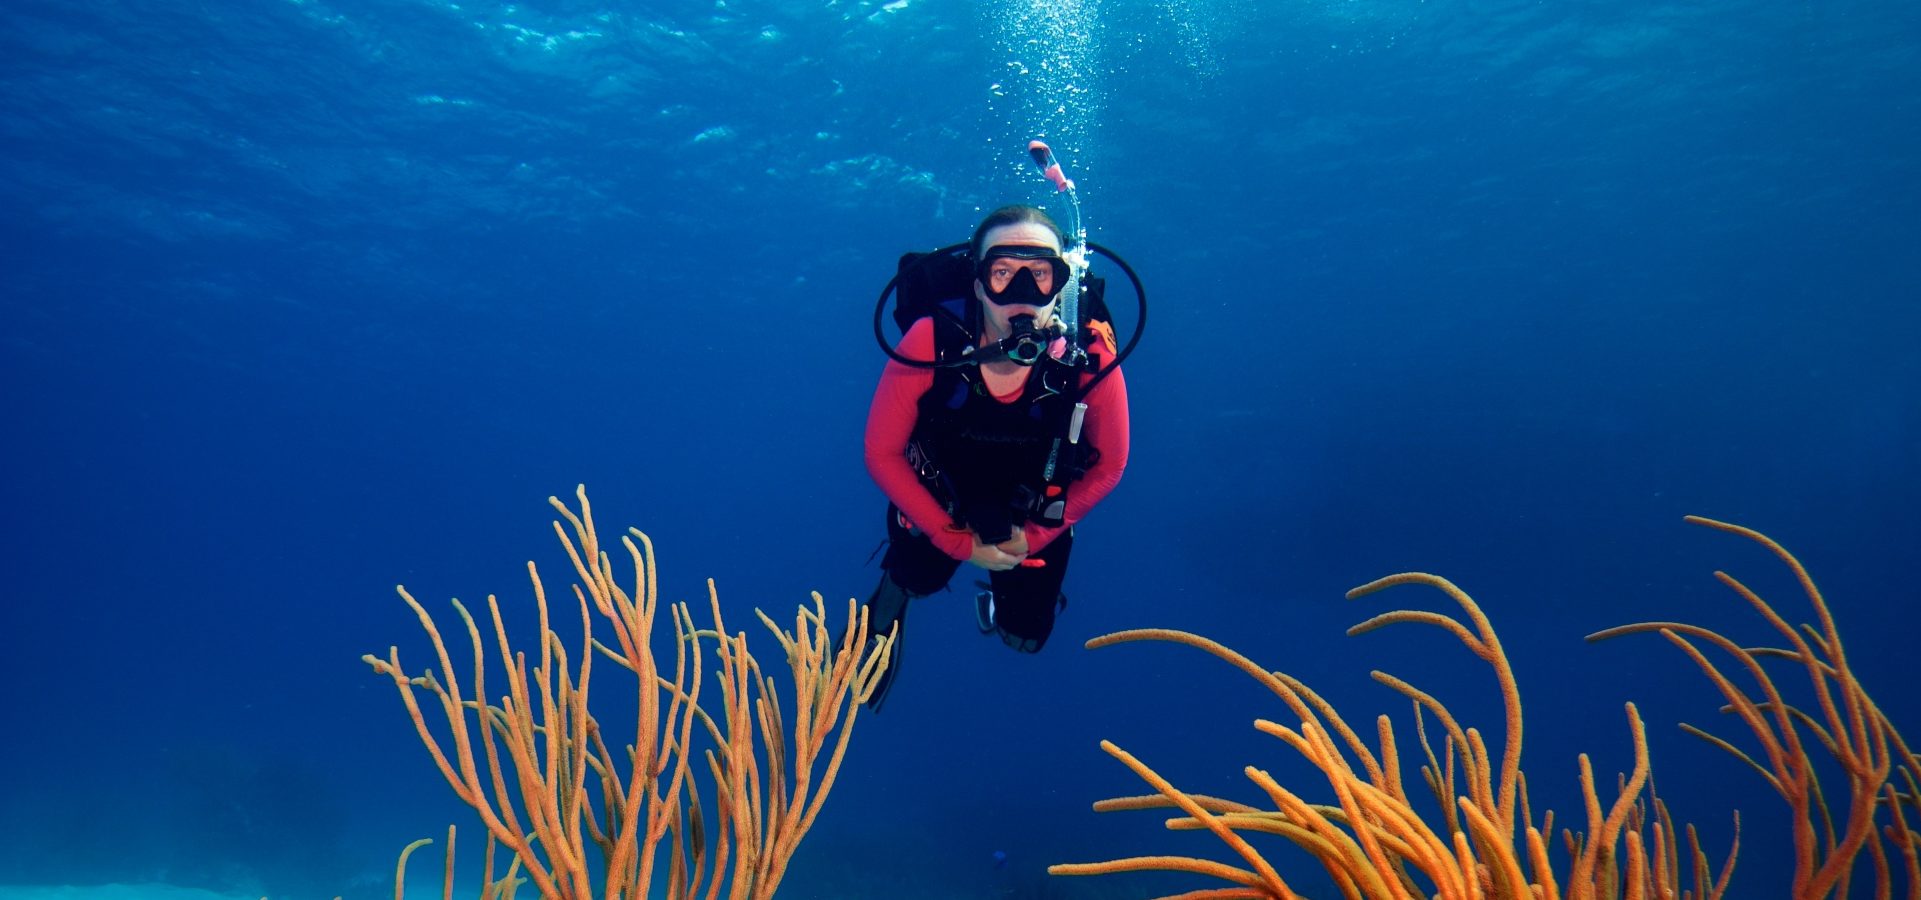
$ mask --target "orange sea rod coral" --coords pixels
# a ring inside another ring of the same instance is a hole
[[[1520,766],[1523,720],[1519,689],[1497,635],[1476,602],[1445,578],[1405,572],[1350,590],[1352,599],[1404,583],[1440,589],[1464,611],[1467,623],[1440,613],[1410,609],[1386,613],[1350,628],[1350,636],[1395,623],[1424,623],[1446,630],[1493,671],[1505,711],[1504,741],[1497,759],[1477,729],[1462,726],[1432,695],[1379,670],[1372,677],[1413,700],[1423,779],[1439,806],[1438,823],[1422,816],[1403,787],[1399,748],[1388,716],[1376,719],[1376,746],[1370,747],[1327,702],[1294,677],[1264,669],[1228,647],[1190,633],[1151,629],[1112,633],[1087,642],[1090,649],[1145,639],[1195,646],[1237,667],[1277,695],[1300,725],[1294,729],[1263,719],[1255,727],[1285,742],[1324,774],[1332,802],[1312,803],[1252,765],[1243,772],[1266,795],[1272,809],[1183,792],[1129,753],[1106,741],[1100,745],[1157,790],[1156,794],[1101,801],[1096,811],[1178,807],[1185,815],[1165,822],[1171,830],[1209,829],[1233,851],[1243,866],[1190,856],[1157,856],[1052,866],[1053,874],[1078,875],[1147,870],[1188,872],[1227,884],[1180,894],[1178,898],[1296,898],[1298,894],[1246,835],[1277,834],[1314,857],[1346,898],[1549,899],[1722,897],[1737,857],[1733,848],[1715,874],[1689,826],[1685,858],[1675,826],[1662,803],[1648,794],[1649,764],[1643,725],[1632,703],[1626,706],[1636,762],[1605,809],[1587,756],[1579,758],[1586,831],[1562,831],[1569,861],[1558,875],[1549,858],[1554,814],[1532,815]],[[1673,623],[1643,623],[1601,632],[1590,639],[1655,630],[1683,648],[1728,697],[1730,705],[1760,740],[1766,765],[1718,738],[1709,739],[1751,763],[1788,802],[1795,814],[1796,873],[1792,896],[1800,900],[1846,896],[1853,860],[1865,847],[1873,858],[1877,897],[1890,897],[1897,868],[1904,870],[1908,898],[1921,897],[1916,835],[1907,820],[1917,810],[1916,757],[1849,670],[1827,605],[1796,559],[1753,530],[1693,517],[1692,522],[1751,537],[1775,551],[1798,575],[1822,626],[1796,631],[1754,593],[1724,573],[1716,573],[1784,634],[1789,649],[1744,649],[1707,629]],[[1797,660],[1814,682],[1819,717],[1790,707],[1759,664],[1766,656]],[[1801,729],[1827,748],[1847,775],[1849,804],[1838,828],[1822,795]],[[1689,638],[1730,653],[1757,684],[1758,697],[1747,696]],[[1438,755],[1424,725],[1429,714],[1444,732]]]
[[[1764,764],[1732,744],[1691,726],[1682,727],[1748,762],[1791,807],[1795,868],[1791,895],[1798,900],[1847,896],[1856,857],[1866,848],[1872,857],[1876,897],[1891,897],[1894,874],[1889,848],[1899,855],[1909,898],[1921,897],[1921,866],[1917,866],[1917,836],[1908,823],[1908,814],[1921,814],[1917,799],[1918,758],[1857,679],[1846,658],[1841,638],[1828,604],[1800,561],[1775,541],[1751,529],[1701,517],[1687,517],[1690,522],[1748,538],[1764,546],[1792,569],[1819,623],[1795,628],[1747,585],[1722,571],[1714,574],[1759,613],[1784,638],[1786,648],[1745,648],[1712,630],[1684,623],[1652,622],[1622,626],[1588,636],[1594,641],[1631,633],[1658,632],[1683,650],[1729,701],[1724,711],[1737,714],[1759,743]],[[1810,681],[1816,703],[1813,714],[1788,704],[1761,663],[1765,659],[1789,660],[1796,663]],[[1846,779],[1845,808],[1839,808],[1824,795],[1803,729],[1834,759]],[[1746,692],[1696,644],[1697,640],[1721,651],[1753,682],[1754,695]],[[1838,829],[1834,813],[1842,813]]]
[[[483,897],[512,897],[518,884],[530,883],[544,899],[647,898],[664,841],[667,898],[770,898],[834,783],[858,713],[888,662],[891,635],[868,647],[866,617],[849,601],[850,628],[830,629],[820,595],[799,609],[792,633],[756,612],[780,642],[795,686],[789,722],[773,682],[748,651],[745,634],[727,633],[713,585],[708,582],[713,630],[697,629],[687,604],[671,604],[677,647],[671,680],[658,667],[651,642],[659,605],[652,544],[632,528],[620,539],[633,564],[633,588],[623,588],[596,531],[583,487],[577,515],[558,499],[549,500],[566,522],[553,524],[579,579],[574,587],[579,627],[572,648],[551,620],[546,590],[534,563],[528,563],[539,617],[538,647],[514,650],[496,598],[488,597],[494,648],[506,677],[506,695],[489,702],[483,636],[465,607],[454,601],[471,645],[472,691],[465,691],[440,631],[425,609],[403,588],[399,591],[432,640],[439,669],[406,676],[396,649],[364,661],[391,678],[438,770],[487,828]],[[637,697],[631,742],[613,749],[587,704],[590,684],[613,677],[594,670],[596,654],[635,677],[615,681],[612,696]],[[719,665],[719,681],[703,699],[706,644]],[[444,732],[431,727],[419,698],[423,695],[443,713]],[[496,848],[509,853],[508,870],[496,878]],[[396,900],[407,857],[422,841],[402,851]],[[447,893],[453,872],[450,829],[447,850]],[[711,807],[701,805],[702,782],[712,788]],[[701,704],[719,692],[718,715]],[[697,756],[693,748],[704,738],[712,746]],[[596,622],[611,642],[595,637]]]

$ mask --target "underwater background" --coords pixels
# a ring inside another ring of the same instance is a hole
[[[1377,667],[1412,681],[1498,734],[1499,700],[1487,670],[1442,631],[1404,627],[1349,639],[1345,627],[1391,607],[1449,608],[1419,587],[1346,602],[1346,588],[1410,568],[1448,576],[1479,599],[1509,648],[1529,716],[1525,762],[1534,804],[1578,821],[1577,753],[1606,777],[1633,764],[1623,703],[1648,721],[1657,791],[1719,861],[1742,814],[1734,897],[1784,896],[1787,814],[1756,773],[1675,727],[1684,720],[1739,739],[1708,680],[1659,637],[1582,642],[1616,623],[1675,618],[1765,643],[1768,627],[1709,573],[1727,568],[1800,622],[1811,617],[1783,566],[1754,545],[1680,521],[1696,513],[1759,528],[1797,552],[1830,597],[1856,670],[1895,723],[1921,730],[1913,553],[1921,537],[1921,6],[1893,0],[1574,3],[1507,0],[694,2],[8,2],[0,7],[0,548],[0,699],[0,884],[167,884],[245,897],[387,897],[398,849],[458,822],[471,865],[482,831],[432,767],[390,685],[359,659],[394,644],[416,669],[430,652],[395,583],[441,614],[494,593],[525,614],[528,559],[565,584],[546,499],[586,483],[604,532],[634,524],[656,541],[664,597],[703,605],[711,576],[730,624],[778,660],[751,609],[783,618],[817,589],[832,609],[872,589],[884,501],[860,463],[861,426],[881,364],[872,308],[900,253],[963,240],[984,211],[1010,201],[1061,205],[1022,151],[1046,138],[1078,185],[1090,237],[1124,255],[1146,282],[1152,316],[1127,365],[1134,453],[1124,482],[1080,527],[1065,614],[1044,653],[1022,657],[972,629],[970,571],[915,607],[908,662],[881,715],[862,715],[841,777],[781,896],[1132,897],[1206,885],[1168,877],[1049,878],[1046,865],[1143,853],[1221,854],[1211,835],[1164,831],[1159,813],[1094,814],[1093,800],[1149,790],[1095,745],[1113,739],[1186,789],[1254,802],[1246,764],[1320,797],[1319,775],[1250,722],[1286,711],[1243,674],[1170,644],[1083,650],[1086,638],[1127,627],[1175,626],[1215,637],[1318,688],[1359,727],[1386,712],[1411,736],[1407,702],[1367,677]],[[1309,859],[1274,846],[1283,874],[1320,897],[1332,893]],[[417,897],[437,891],[438,854],[414,861]],[[1137,323],[1115,284],[1123,336]]]

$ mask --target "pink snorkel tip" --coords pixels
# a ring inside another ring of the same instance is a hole
[[[1044,176],[1055,185],[1057,192],[1065,192],[1073,189],[1074,185],[1072,181],[1067,179],[1047,144],[1039,140],[1032,140],[1028,146],[1029,155],[1041,169]]]

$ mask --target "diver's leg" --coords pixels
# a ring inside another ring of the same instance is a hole
[[[869,708],[878,711],[887,692],[900,670],[903,654],[906,612],[911,600],[944,588],[960,563],[939,550],[926,537],[910,528],[897,508],[889,505],[887,522],[889,542],[882,564],[882,575],[867,604],[870,645],[889,632],[895,633],[892,655],[879,684],[867,703]]]
[[[988,592],[977,598],[977,613],[984,632],[997,633],[1009,647],[1021,652],[1039,652],[1051,633],[1057,614],[1065,607],[1066,597],[1061,591],[1073,542],[1072,529],[1058,537],[1033,558],[1043,560],[1046,565],[1035,567],[1021,566],[1007,571],[991,573]]]

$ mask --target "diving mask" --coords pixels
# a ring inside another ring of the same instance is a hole
[[[975,266],[975,274],[988,300],[1000,306],[1019,305],[1044,306],[1052,302],[1068,282],[1071,271],[1068,263],[1055,249],[1044,246],[1020,245],[998,245],[988,249]],[[1037,273],[1046,276],[1046,289]]]

